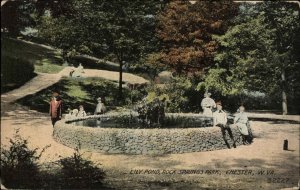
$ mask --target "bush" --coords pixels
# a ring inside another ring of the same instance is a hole
[[[158,98],[156,98],[152,101],[147,103],[147,102],[142,101],[138,107],[137,106],[138,117],[141,123],[147,126],[151,126],[155,125],[160,126],[164,124],[165,114],[165,98],[161,100]]]
[[[165,99],[166,99],[166,112],[185,112],[198,111],[199,107],[200,107],[200,103],[198,103],[199,99],[199,94],[195,89],[192,82],[187,78],[179,77],[172,77],[170,83],[166,84],[162,87],[155,85],[150,86],[147,91],[148,91],[147,101],[150,102],[154,100],[157,96],[160,100]]]
[[[10,147],[1,149],[1,181],[5,187],[15,189],[39,189],[43,188],[50,189],[56,188],[57,189],[84,188],[82,189],[105,187],[102,183],[105,173],[90,161],[83,158],[78,149],[75,151],[73,156],[61,159],[55,166],[51,165],[50,170],[45,170],[41,169],[46,165],[39,165],[38,161],[43,153],[49,146],[47,146],[38,153],[38,149],[36,148],[32,150],[28,148],[28,140],[22,138],[19,134],[19,130],[17,130],[10,142]]]
[[[21,86],[32,78],[37,75],[34,72],[34,66],[30,62],[23,60],[19,58],[11,57],[2,54],[1,59],[1,93],[14,89],[20,86]]]
[[[74,188],[78,189],[83,188],[98,188],[102,186],[102,182],[104,178],[105,174],[103,170],[94,165],[93,162],[90,161],[83,158],[81,153],[80,153],[78,148],[76,148],[76,150],[73,155],[73,156],[66,158],[62,159],[59,161],[62,166],[62,174],[64,181],[64,188]]]
[[[39,171],[37,162],[45,150],[48,146],[42,149],[42,150],[38,155],[38,148],[32,150],[28,148],[28,141],[22,138],[19,134],[19,130],[17,130],[13,137],[10,141],[10,146],[6,149],[1,149],[1,178],[5,186],[9,188],[16,188],[20,189],[27,188],[25,189],[32,188],[39,188],[41,184],[39,182]]]

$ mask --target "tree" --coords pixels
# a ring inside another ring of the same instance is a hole
[[[198,1],[194,4],[189,3],[189,1],[171,1],[165,8],[160,15],[157,30],[157,35],[162,41],[163,47],[161,53],[161,58],[164,63],[172,68],[179,74],[193,72],[191,73],[201,72],[213,63],[214,54],[217,47],[216,40],[212,39],[212,35],[217,34],[221,35],[226,31],[230,20],[237,12],[237,6],[231,1]]]
[[[274,90],[274,77],[266,77],[269,71],[274,69],[270,66],[269,70],[266,70],[265,66],[267,57],[272,58],[273,50],[270,46],[271,46],[273,42],[272,38],[273,30],[266,30],[266,26],[263,22],[261,16],[248,22],[237,25],[228,30],[224,36],[213,37],[220,43],[220,49],[218,53],[215,57],[216,65],[208,71],[204,81],[200,83],[200,87],[204,87],[207,89],[215,89],[225,96],[228,95],[235,95],[242,94],[245,89],[257,90],[261,90],[261,86],[264,86],[264,92],[269,92]]]
[[[277,95],[281,90],[282,94],[283,114],[287,114],[287,88],[291,92],[296,92],[299,87],[299,60],[296,52],[299,52],[299,45],[297,45],[297,36],[299,29],[299,24],[297,19],[299,15],[297,4],[296,7],[292,4],[288,3],[273,3],[267,2],[260,5],[258,14],[252,19],[247,19],[228,30],[225,35],[214,37],[221,45],[215,59],[217,63],[209,72],[204,81],[199,84],[199,88],[203,87],[207,89],[216,89],[224,95],[235,95],[242,94],[246,91],[256,91],[263,92],[269,95]]]
[[[149,1],[125,1],[117,0],[109,1],[103,0],[99,1],[91,0],[78,0],[74,1],[69,1],[69,5],[63,7],[70,7],[66,13],[63,12],[52,16],[52,11],[50,16],[44,16],[40,25],[40,35],[45,39],[49,39],[49,42],[68,51],[73,50],[79,52],[84,52],[106,58],[113,59],[119,63],[119,96],[122,97],[122,76],[124,63],[128,64],[137,61],[143,55],[150,51],[153,42],[155,21],[155,16],[160,8],[159,4],[153,0]]]
[[[281,86],[280,84],[282,95],[282,106],[283,114],[288,114],[287,103],[287,99],[288,81],[292,82],[294,84],[293,80],[300,75],[295,75],[295,68],[298,68],[299,72],[299,30],[299,6],[297,3],[277,2],[265,2],[263,5],[264,17],[267,24],[267,28],[271,29],[274,28],[275,32],[275,43],[277,54],[274,61],[275,61],[277,67],[280,71],[281,77]],[[289,79],[286,77],[289,76]]]
[[[21,30],[22,30],[27,26],[35,26],[34,15],[33,13],[35,9],[34,3],[30,1],[7,1],[7,2],[2,5],[1,3],[1,32],[3,31],[10,35],[14,36],[19,35]]]

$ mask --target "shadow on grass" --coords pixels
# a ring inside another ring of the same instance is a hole
[[[1,93],[4,93],[14,89],[18,88],[36,76],[34,72],[34,68],[33,64],[32,64],[26,60],[18,58],[8,56],[4,55],[1,55]]]
[[[265,118],[251,118],[252,121],[256,121],[269,122],[272,124],[300,124],[300,121],[290,120],[279,119]]]
[[[83,105],[87,113],[91,113],[93,114],[97,104],[97,98],[102,96],[104,103],[107,107],[122,106],[130,104],[131,100],[136,101],[140,100],[144,96],[140,95],[143,93],[135,93],[134,97],[130,96],[131,92],[125,88],[123,90],[124,98],[120,100],[116,97],[118,97],[118,87],[115,83],[110,81],[97,78],[86,78],[78,79],[68,78],[64,78],[57,83],[35,94],[27,96],[16,101],[20,104],[34,110],[45,113],[49,113],[49,104],[51,96],[53,91],[59,91],[61,97],[63,101],[63,113],[66,113],[68,108],[73,109],[78,109],[79,105]]]

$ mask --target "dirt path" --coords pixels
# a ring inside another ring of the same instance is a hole
[[[277,189],[297,186],[299,178],[299,124],[291,124],[287,122],[276,122],[252,122],[253,132],[256,137],[253,144],[249,146],[240,146],[235,149],[181,154],[168,154],[163,156],[137,155],[104,154],[91,152],[85,152],[84,156],[93,161],[102,164],[102,166],[108,174],[107,179],[112,185],[118,189],[143,189],[147,187],[151,189],[162,189],[164,185],[172,187],[169,189],[186,189],[186,185],[192,189],[199,189],[207,187],[214,189],[218,187],[221,189]],[[52,138],[52,128],[48,116],[43,114],[32,111],[10,111],[7,116],[1,118],[1,141],[4,145],[8,145],[8,138],[12,137],[16,128],[20,128],[20,134],[24,137],[29,138],[30,147],[35,148],[37,147],[42,148],[48,145],[52,145],[46,151],[40,162],[48,162],[55,161],[63,157],[72,155],[73,150],[56,142]],[[130,170],[136,170],[139,169],[144,172],[148,171],[163,170],[220,170],[221,175],[211,174],[195,174],[191,175],[175,174],[150,174],[146,173],[138,174],[130,174]],[[244,170],[245,169],[253,171],[253,175],[248,175],[226,174],[226,171],[232,169]],[[275,178],[289,179],[287,183],[269,183],[268,180]],[[289,151],[282,151],[283,139],[289,139]],[[274,171],[274,175],[258,175],[259,170],[268,171]]]
[[[19,88],[16,89],[8,92],[1,95],[1,103],[10,103],[16,101],[16,100],[31,94],[34,94],[54,84],[60,80],[61,76],[62,75],[56,74],[51,74],[43,73],[39,73],[38,75],[29,81]]]

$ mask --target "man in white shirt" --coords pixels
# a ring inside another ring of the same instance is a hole
[[[221,128],[222,136],[228,148],[230,148],[230,146],[225,137],[226,135],[226,130],[227,130],[230,137],[233,142],[233,147],[236,148],[235,142],[233,136],[231,129],[227,124],[227,116],[226,112],[223,111],[222,108],[221,102],[217,102],[217,109],[213,114],[213,126],[215,127],[219,127]]]

